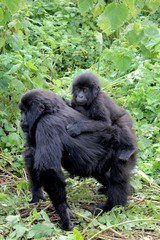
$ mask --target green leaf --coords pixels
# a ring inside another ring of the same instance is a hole
[[[12,35],[7,39],[9,40],[7,40],[10,46],[15,50],[20,50],[22,48],[24,41],[23,43],[23,38],[20,34],[16,33]]]
[[[151,146],[151,142],[145,137],[141,136],[143,137],[140,137],[139,144],[139,149],[143,151],[144,150]]]
[[[22,181],[17,184],[17,189],[22,189],[26,190],[28,187],[28,183],[26,181]]]
[[[144,113],[140,110],[142,109],[136,109],[134,113],[134,115],[135,115],[137,119],[143,119],[144,115]]]
[[[15,64],[17,65],[13,65],[13,66],[10,70],[9,72],[8,70],[8,74],[12,74],[15,73],[20,69],[21,65],[22,64]]]
[[[0,48],[2,48],[5,44],[5,40],[6,42],[5,38],[0,38]]]
[[[129,43],[135,45],[137,45],[138,41],[139,43],[139,38],[135,30],[130,30],[132,31],[128,32],[126,36]]]
[[[15,0],[11,1],[9,0],[5,0],[5,3],[10,12],[12,13],[16,12],[19,8],[20,5],[22,1],[20,0]]]
[[[29,61],[28,61],[27,65],[29,68],[33,70],[38,71],[38,69],[31,60]]]
[[[126,72],[131,66],[132,62],[132,58],[129,56],[127,56],[119,54],[113,59],[115,60],[113,60],[116,67],[121,72]]]
[[[15,223],[19,222],[20,218],[20,215],[10,215],[6,217],[6,221],[9,222],[9,223],[14,225]]]
[[[19,135],[16,133],[10,133],[8,137],[7,147],[8,146],[17,145],[19,141]]]
[[[96,17],[102,13],[104,9],[104,2],[100,1],[99,0],[95,6],[94,4],[94,8],[92,8],[93,13],[94,17]]]
[[[83,240],[83,238],[80,232],[76,229],[74,229],[73,232],[76,237],[76,239],[74,240]]]
[[[150,178],[149,177],[149,176],[144,173],[144,172],[139,169],[138,172],[139,176],[140,174],[141,179],[145,181],[146,182],[151,183],[154,181]]]
[[[143,188],[141,180],[138,178],[132,178],[130,184],[131,182],[131,185],[133,188],[134,189],[137,191]]]
[[[98,18],[98,24],[101,29],[108,35],[110,35],[112,32],[110,21],[106,16],[105,17],[103,13],[102,16],[101,14]]]
[[[102,33],[98,32],[96,34],[96,38],[98,42],[102,45],[103,45],[103,37]]]
[[[41,212],[40,212],[44,220],[48,223],[50,223],[50,219],[47,213],[42,210]]]
[[[124,5],[126,4],[119,4],[113,3],[105,9],[105,13],[109,19],[111,24],[111,26],[113,30],[117,30],[120,26],[122,26],[125,21],[126,19],[127,21],[128,11],[128,10],[126,6]]]
[[[92,0],[86,0],[88,1],[84,0],[78,0],[78,6],[80,10],[81,13],[84,14],[89,11],[92,7],[94,3],[94,1]]]
[[[148,7],[154,12],[157,11],[160,6],[160,1],[158,0],[151,0],[147,2]]]
[[[37,209],[35,207],[32,212],[33,217],[34,216],[37,216],[38,214]]]
[[[0,201],[3,201],[7,199],[8,197],[8,195],[4,193],[0,193]]]
[[[125,0],[123,1],[129,10],[129,14],[132,16],[130,17],[134,17],[135,16],[137,11],[136,10],[135,4],[135,0]]]
[[[4,13],[2,9],[0,7],[0,22],[3,22],[4,17]]]
[[[112,4],[108,4],[108,5],[105,9],[104,13],[99,17],[98,24],[99,25],[101,29],[105,31],[107,35],[111,34],[112,32],[116,30],[123,25],[126,20],[127,20],[128,16],[128,9],[126,5],[122,3],[118,4],[114,3],[110,3]]]
[[[23,223],[19,223],[17,224],[13,227],[16,231],[16,235],[17,239],[22,237],[23,236],[26,231],[27,233],[27,228],[23,226]]]
[[[46,222],[42,223],[39,223],[35,225],[33,225],[32,229],[30,231],[27,236],[29,238],[35,239],[42,238],[43,236],[44,240],[46,236],[51,236],[53,231],[52,226],[53,228],[53,224],[49,223],[45,223]]]
[[[24,86],[23,82],[20,82],[22,81],[15,79],[17,80],[13,79],[11,83],[12,88],[18,91],[18,92],[22,92],[25,91],[25,84]]]

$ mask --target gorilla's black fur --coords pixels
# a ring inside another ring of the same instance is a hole
[[[118,162],[115,156],[117,151],[115,143],[116,141],[116,128],[109,127],[107,131],[106,129],[105,138],[103,138],[104,131],[96,133],[84,133],[75,138],[71,137],[66,130],[67,125],[76,121],[87,120],[85,116],[66,105],[62,98],[52,92],[43,90],[31,90],[23,95],[19,104],[19,107],[21,111],[21,127],[26,135],[26,149],[24,153],[24,158],[30,179],[32,195],[32,202],[36,202],[44,198],[41,188],[43,186],[45,191],[47,192],[55,208],[61,219],[63,229],[68,230],[72,229],[73,225],[70,218],[70,213],[66,198],[65,188],[66,184],[62,169],[62,166],[71,174],[83,177],[92,176],[108,188],[108,199],[106,203],[100,206],[103,211],[107,211],[116,205],[124,205],[127,203],[127,199],[129,192],[129,182],[131,171],[134,168],[136,160],[136,156],[134,155],[126,162]],[[104,150],[103,144],[106,146]]]

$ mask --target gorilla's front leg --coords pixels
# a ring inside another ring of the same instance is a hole
[[[43,193],[42,189],[42,185],[41,184],[37,179],[35,180],[33,176],[37,173],[35,172],[36,173],[32,172],[32,177],[30,177],[30,181],[32,196],[32,201],[31,199],[30,203],[36,203],[40,201],[41,200],[46,201],[46,200]]]
[[[66,198],[65,185],[66,187],[65,178],[62,172],[56,172],[53,170],[46,170],[46,171],[42,173],[42,177],[45,191],[47,192],[55,208],[61,219],[61,226],[63,230],[72,230],[73,226],[73,224],[71,221],[70,214],[70,210],[67,203]]]
[[[36,170],[33,168],[34,160],[34,148],[30,147],[24,151],[24,158],[27,171],[28,175],[29,175],[30,185],[32,196],[32,201],[31,199],[30,203],[35,203],[40,201],[41,198],[44,202],[46,200],[43,193],[42,189],[42,185],[39,179],[39,177]]]

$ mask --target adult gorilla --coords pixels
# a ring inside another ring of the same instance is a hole
[[[104,131],[93,133],[84,133],[75,138],[71,137],[66,130],[66,127],[70,124],[76,121],[87,120],[87,118],[73,109],[67,106],[61,98],[52,92],[43,90],[31,90],[23,95],[19,104],[19,107],[21,111],[21,125],[22,129],[26,135],[27,145],[26,149],[24,153],[24,157],[29,175],[31,184],[32,196],[32,202],[36,202],[44,198],[41,189],[42,185],[48,194],[55,208],[61,219],[62,225],[62,229],[68,230],[72,229],[73,225],[70,218],[70,211],[66,199],[65,184],[66,186],[65,178],[62,171],[62,166],[71,174],[83,177],[92,176],[108,188],[108,199],[106,203],[99,206],[103,211],[107,211],[116,205],[125,205],[127,202],[127,197],[129,193],[129,180],[131,171],[135,165],[136,159],[134,155],[128,162],[120,162],[113,156],[116,156],[116,145],[114,145],[117,140],[116,137],[116,128],[111,127]],[[106,142],[108,143],[108,147],[106,147]],[[105,149],[102,147],[104,143]],[[105,139],[103,136],[105,133]]]

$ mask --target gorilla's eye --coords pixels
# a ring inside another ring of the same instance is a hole
[[[27,109],[23,108],[21,108],[21,113],[25,113],[26,114],[27,113]]]
[[[75,93],[76,91],[76,93],[80,91],[80,89],[76,87],[75,87],[73,92]]]
[[[87,93],[89,90],[88,86],[87,88],[86,86],[83,90],[84,93]]]

